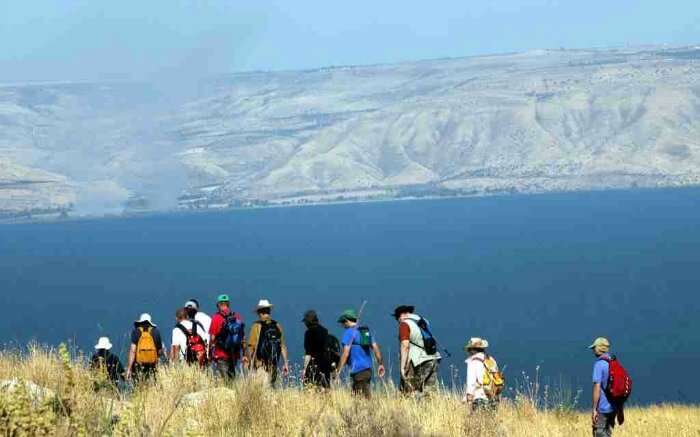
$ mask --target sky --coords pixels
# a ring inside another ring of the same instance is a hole
[[[129,0],[109,1],[82,0],[0,0],[0,81],[59,80],[141,80],[165,75],[186,78],[249,70],[294,70],[336,65],[356,65],[522,51],[541,48],[578,48],[657,44],[681,45],[700,44],[700,1],[696,0],[402,0],[364,0],[342,1],[301,0]]]

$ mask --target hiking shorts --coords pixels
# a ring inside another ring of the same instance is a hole
[[[225,359],[221,359],[213,361],[213,366],[215,374],[224,379],[234,379],[236,375],[236,362],[231,360]]]
[[[611,437],[613,429],[615,425],[616,413],[600,413],[593,427],[593,437]]]
[[[364,397],[369,399],[371,396],[371,388],[372,370],[368,369],[351,375],[352,383],[352,391],[353,395],[363,395]]]
[[[410,363],[406,373],[406,377],[401,379],[400,389],[404,393],[412,393],[416,392],[427,393],[435,391],[437,388],[437,380],[438,360],[429,360],[417,366],[414,366]]]

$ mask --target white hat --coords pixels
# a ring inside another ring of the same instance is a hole
[[[152,320],[151,315],[147,313],[143,313],[139,318],[139,319],[134,322],[137,323],[144,323],[146,322],[150,324],[151,326],[156,327],[157,325],[152,322]]]
[[[110,350],[113,346],[110,341],[108,337],[100,337],[98,340],[97,344],[95,345],[95,349],[103,349]]]
[[[274,306],[266,299],[260,299],[256,307],[256,311],[260,310],[261,309],[271,308]]]
[[[197,310],[199,309],[198,303],[193,300],[189,300],[184,304],[184,308],[191,308]]]

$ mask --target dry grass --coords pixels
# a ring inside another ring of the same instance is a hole
[[[392,388],[380,389],[370,402],[353,399],[345,386],[324,395],[292,387],[272,391],[256,376],[243,377],[229,388],[222,388],[220,382],[195,369],[183,367],[162,368],[156,383],[144,386],[127,395],[107,389],[94,389],[103,384],[103,377],[87,370],[80,359],[71,360],[66,352],[35,349],[23,356],[13,353],[0,353],[0,380],[18,378],[52,389],[57,395],[40,403],[32,402],[28,394],[18,390],[0,400],[0,436],[38,435],[195,436],[253,435],[332,436],[579,436],[591,435],[589,415],[566,409],[538,408],[526,397],[504,402],[495,416],[470,414],[454,393],[444,392],[431,399],[418,401],[397,396]],[[700,436],[700,407],[665,405],[656,407],[628,409],[626,424],[615,431],[615,436]],[[193,392],[202,392],[198,402],[189,401],[186,395]]]

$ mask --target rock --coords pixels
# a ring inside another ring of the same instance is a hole
[[[217,388],[207,389],[187,394],[183,396],[181,403],[182,406],[196,406],[200,405],[209,399],[226,400],[235,400],[237,396],[235,390],[223,387],[219,387]]]
[[[38,385],[30,381],[24,381],[16,378],[9,380],[0,380],[0,392],[4,395],[12,393],[24,387],[33,403],[38,404],[42,403],[55,396],[55,392],[47,388]]]

